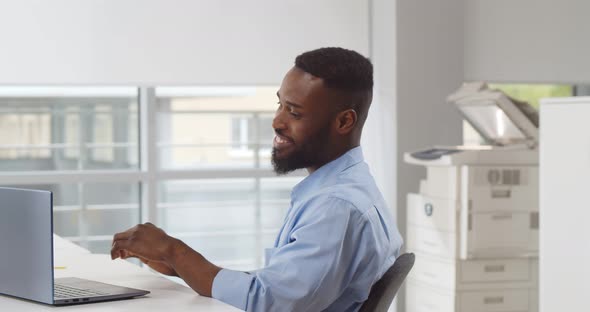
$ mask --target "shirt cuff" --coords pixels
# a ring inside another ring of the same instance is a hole
[[[236,307],[242,310],[246,310],[249,291],[252,282],[255,276],[247,273],[231,270],[223,269],[219,271],[214,279],[212,287],[212,297],[219,300]]]

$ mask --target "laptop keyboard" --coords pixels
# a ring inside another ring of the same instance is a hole
[[[65,285],[59,284],[54,284],[54,298],[59,299],[77,298],[86,297],[94,297],[99,296],[110,295],[107,293],[100,292],[98,291],[85,289],[81,289]]]

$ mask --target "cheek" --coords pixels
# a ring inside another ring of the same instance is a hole
[[[312,126],[306,123],[302,122],[295,122],[290,125],[291,138],[292,137],[295,141],[297,143],[301,143],[309,140],[312,135],[313,137],[313,130]]]
[[[331,129],[331,125],[330,120],[315,118],[311,119],[293,120],[289,122],[288,129],[288,133],[293,140],[294,140],[296,144],[303,144],[312,141],[321,137],[325,137]]]

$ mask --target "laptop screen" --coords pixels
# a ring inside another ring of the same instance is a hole
[[[53,282],[52,193],[47,191],[29,190],[6,188],[0,188],[0,293],[3,294],[50,304],[53,304]]]

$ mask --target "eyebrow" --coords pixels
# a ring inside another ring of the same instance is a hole
[[[303,109],[303,106],[299,104],[295,103],[285,100],[285,104],[298,108]],[[277,92],[276,94],[280,101],[281,98],[278,91]]]

